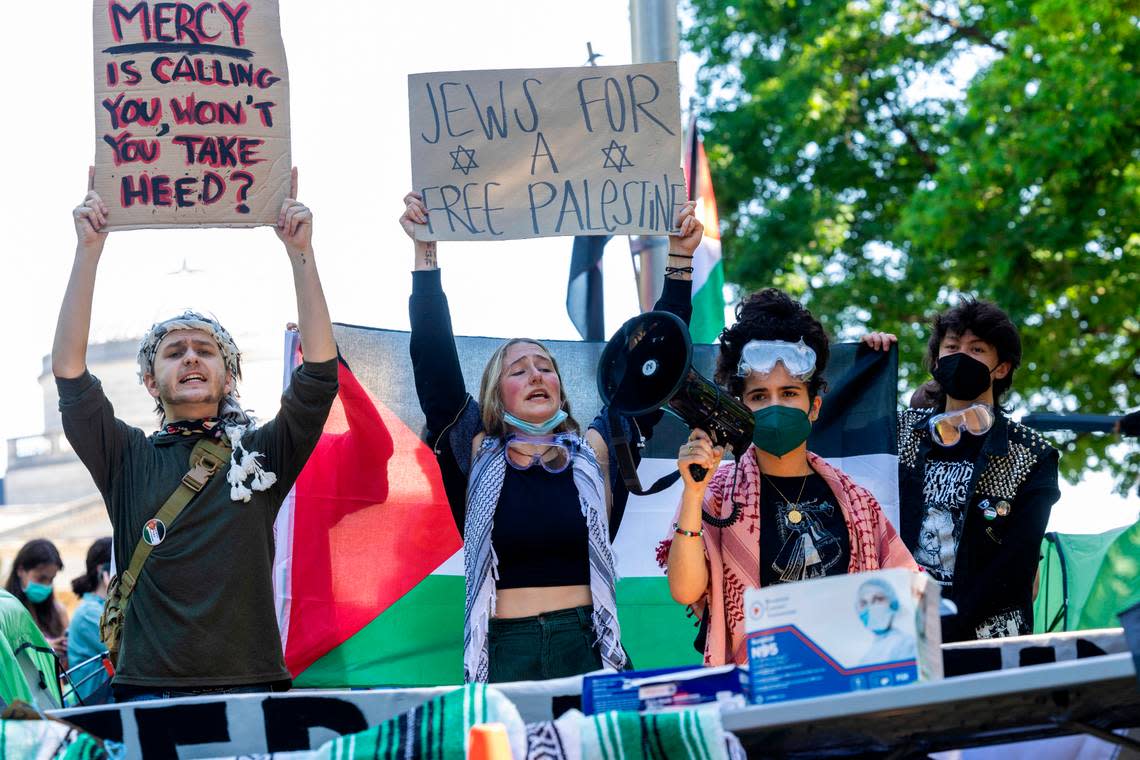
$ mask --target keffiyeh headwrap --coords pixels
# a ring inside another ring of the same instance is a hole
[[[218,416],[224,428],[224,435],[232,447],[231,466],[227,474],[227,480],[231,486],[231,500],[249,502],[253,491],[265,491],[276,482],[276,475],[260,466],[257,459],[263,455],[259,452],[246,450],[240,441],[245,432],[254,428],[255,420],[240,406],[235,386],[241,378],[241,355],[230,333],[214,318],[187,309],[181,315],[153,324],[142,339],[137,355],[139,383],[143,382],[145,375],[153,374],[155,357],[160,343],[169,333],[179,330],[201,330],[210,335],[217,343],[234,388],[220,403]],[[247,487],[246,481],[251,475],[252,480]]]

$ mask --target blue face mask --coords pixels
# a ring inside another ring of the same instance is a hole
[[[893,619],[893,611],[888,603],[873,603],[859,613],[860,620],[866,628],[876,634],[882,635],[889,631],[892,625]]]
[[[553,416],[544,422],[540,423],[533,423],[522,420],[509,413],[504,413],[504,421],[508,424],[529,435],[537,436],[540,435],[545,435],[551,432],[567,418],[569,414],[564,410],[560,409]]]
[[[24,593],[28,600],[34,604],[39,604],[46,600],[52,593],[52,586],[32,582],[24,589]]]

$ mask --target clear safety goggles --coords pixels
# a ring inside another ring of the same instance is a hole
[[[509,435],[506,440],[506,461],[516,470],[525,470],[535,466],[540,466],[548,472],[555,474],[565,471],[571,463],[580,443],[578,437],[572,434],[561,433],[551,435],[535,436],[520,434]]]
[[[743,347],[737,370],[737,377],[747,377],[753,373],[766,375],[772,372],[777,362],[782,363],[789,374],[801,381],[808,381],[814,373],[817,357],[813,349],[805,344],[802,338],[796,343],[778,340],[752,340]]]
[[[964,409],[950,412],[941,413],[930,418],[929,423],[932,439],[941,446],[948,447],[956,445],[960,441],[963,432],[968,432],[973,435],[978,436],[985,434],[992,428],[995,418],[992,408],[985,404],[975,404]]]

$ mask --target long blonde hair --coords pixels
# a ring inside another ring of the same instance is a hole
[[[536,346],[542,350],[550,360],[560,383],[560,408],[569,415],[553,432],[580,432],[580,426],[571,414],[570,402],[566,394],[557,362],[547,347],[537,340],[524,338],[515,338],[507,341],[495,350],[484,369],[481,380],[479,396],[483,428],[487,435],[494,437],[503,437],[507,431],[504,419],[505,409],[503,404],[500,385],[504,367],[503,362],[507,350],[514,345],[524,343]]]

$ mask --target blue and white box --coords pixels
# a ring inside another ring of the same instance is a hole
[[[751,703],[762,704],[854,691],[896,686],[942,678],[941,637],[939,610],[940,588],[928,575],[900,568],[827,577],[745,591],[745,629],[748,641],[749,695]]]
[[[582,705],[586,715],[614,710],[625,711],[649,711],[691,708],[699,704],[713,702],[741,707],[746,704],[745,695],[748,671],[735,665],[716,667],[691,666],[587,675],[583,679]]]

